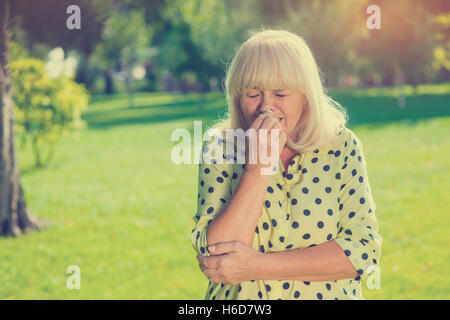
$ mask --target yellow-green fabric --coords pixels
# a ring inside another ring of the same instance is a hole
[[[363,299],[361,285],[371,271],[379,265],[382,239],[378,231],[378,225],[375,214],[376,205],[371,193],[362,144],[354,132],[342,126],[333,141],[310,152],[296,155],[290,163],[286,173],[280,160],[268,186],[261,216],[255,231],[252,248],[264,252],[275,252],[309,247],[333,240],[342,248],[359,274],[358,278],[341,280],[319,282],[286,280],[253,280],[234,285],[208,283],[205,299]],[[194,248],[198,253],[208,256],[206,234],[209,223],[226,207],[244,172],[245,164],[229,163],[224,159],[237,160],[235,151],[233,157],[223,154],[223,164],[215,159],[210,163],[203,162],[199,165],[197,211],[193,217],[195,225],[191,235],[191,240]],[[204,143],[202,151],[204,154],[216,144],[225,145],[224,141],[216,138]]]

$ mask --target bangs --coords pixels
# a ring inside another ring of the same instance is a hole
[[[281,89],[302,90],[301,74],[298,65],[299,57],[291,56],[296,53],[296,50],[287,50],[284,45],[275,44],[265,41],[254,44],[248,44],[242,48],[243,50],[238,53],[236,67],[234,74],[234,79],[230,79],[232,85],[229,89],[234,93],[239,93],[246,89],[257,87],[263,90],[276,90]]]

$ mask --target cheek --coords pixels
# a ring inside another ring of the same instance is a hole
[[[284,124],[288,130],[290,130],[294,129],[301,117],[303,109],[301,107],[300,109],[292,110],[291,112],[287,113],[287,117],[288,119]]]
[[[244,116],[249,123],[251,123],[256,113],[257,106],[258,105],[248,101],[246,101],[241,104],[241,108],[243,116]]]

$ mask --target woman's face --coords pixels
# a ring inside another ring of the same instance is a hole
[[[301,117],[306,100],[304,94],[298,91],[288,90],[266,90],[264,91],[256,87],[257,88],[247,89],[243,91],[240,97],[240,103],[244,117],[249,125],[250,126],[260,113],[270,109],[273,111],[273,116],[281,120],[281,124],[284,131],[289,137],[293,138],[293,131]]]

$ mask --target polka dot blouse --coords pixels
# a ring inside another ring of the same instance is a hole
[[[361,141],[350,129],[343,127],[332,142],[307,153],[296,155],[285,170],[280,160],[268,185],[261,216],[255,231],[252,247],[262,252],[275,252],[310,247],[333,239],[340,246],[359,274],[356,278],[321,282],[289,280],[253,280],[234,285],[216,284],[209,281],[204,299],[362,299],[361,284],[379,264],[382,239],[378,232],[378,225],[375,214],[376,205],[371,193]],[[203,161],[199,166],[197,211],[193,218],[195,223],[191,238],[194,249],[200,254],[208,256],[206,237],[206,232],[209,224],[226,206],[237,187],[246,165],[225,161],[231,158],[236,159],[236,152],[233,156],[224,154],[222,163],[214,158],[210,164]],[[224,144],[223,140],[214,138],[203,145],[203,154],[216,143]]]

